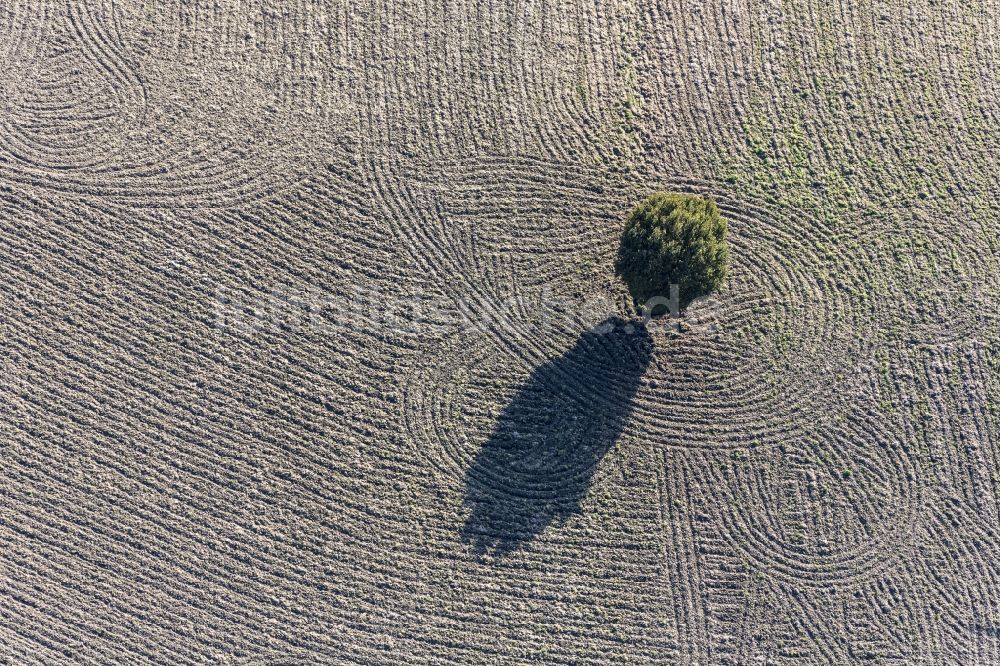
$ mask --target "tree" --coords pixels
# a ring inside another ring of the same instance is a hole
[[[671,285],[677,285],[677,308],[682,311],[694,300],[711,293],[721,285],[727,274],[729,254],[726,237],[728,227],[713,200],[695,195],[660,192],[652,195],[642,202],[629,214],[622,237],[614,270],[625,282],[637,307],[642,307],[657,297],[664,303],[672,296]],[[662,314],[664,306],[654,308],[653,314]]]

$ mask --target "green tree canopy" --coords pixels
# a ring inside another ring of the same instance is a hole
[[[727,276],[728,264],[727,222],[721,217],[717,204],[711,199],[689,194],[659,192],[652,195],[642,202],[629,214],[623,234],[615,266],[616,272],[626,283],[637,307],[641,307],[654,298],[670,299],[672,285],[678,285],[678,308],[683,311],[693,300],[715,291]]]

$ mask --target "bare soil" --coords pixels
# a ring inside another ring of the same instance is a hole
[[[663,664],[1000,664],[1000,314],[1000,4],[940,0],[889,3],[625,1],[216,0],[0,0],[0,663]],[[627,210],[655,189],[712,195],[729,223],[732,266],[726,286],[676,320],[639,325],[611,268]]]

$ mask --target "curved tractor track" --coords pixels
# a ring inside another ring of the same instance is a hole
[[[1000,143],[999,4],[944,0],[887,3],[630,1],[214,0],[0,0],[0,543],[0,663],[669,664],[998,664],[1000,656]],[[640,325],[611,269],[626,211],[655,189],[711,195],[728,221],[732,263],[726,285],[679,317]]]

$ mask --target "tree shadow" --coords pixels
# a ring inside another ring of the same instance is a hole
[[[470,512],[461,532],[462,538],[479,552],[508,553],[527,543],[554,521],[562,522],[579,510],[599,463],[620,436],[653,347],[649,335],[644,327],[613,316],[583,334],[568,352],[536,369],[497,418],[493,431],[468,467],[465,477],[465,508]]]

